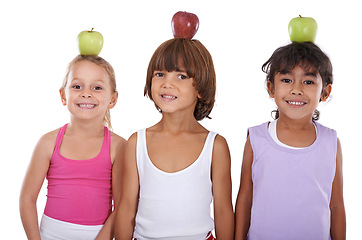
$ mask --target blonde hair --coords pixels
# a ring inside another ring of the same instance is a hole
[[[69,63],[67,68],[65,77],[64,77],[62,85],[60,89],[61,90],[63,91],[66,87],[69,75],[75,65],[79,62],[84,61],[88,61],[94,63],[99,66],[104,68],[108,74],[110,79],[110,83],[112,92],[116,92],[116,84],[115,73],[113,68],[110,63],[109,63],[104,59],[103,58],[98,56],[84,55],[78,55]],[[112,129],[110,111],[111,110],[107,109],[103,120],[103,124],[110,129]]]

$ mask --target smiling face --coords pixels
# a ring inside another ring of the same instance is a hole
[[[323,88],[323,82],[319,73],[315,72],[313,68],[303,68],[299,65],[298,65],[289,71],[283,72],[279,72],[275,74],[274,85],[268,80],[267,85],[270,97],[274,99],[279,111],[279,118],[286,117],[295,120],[305,119],[311,121],[314,111],[317,107],[320,101],[326,101],[331,91],[331,85],[329,84]]]
[[[192,40],[180,38],[173,38],[161,44],[154,53],[150,61],[147,72],[146,82],[144,90],[144,94],[154,101],[151,89],[153,83],[153,79],[156,72],[172,73],[173,72],[181,72],[191,80],[194,90],[198,91],[199,97],[194,110],[194,116],[196,120],[201,120],[208,117],[214,106],[216,89],[216,76],[211,55],[202,43],[197,40],[192,39]],[[156,107],[158,108],[157,104],[155,103]]]
[[[102,124],[107,109],[113,108],[117,100],[117,92],[112,91],[111,83],[109,75],[103,67],[89,61],[84,60],[76,63],[69,73],[65,87],[60,90],[61,97],[63,105],[67,106],[73,119],[89,120],[92,119],[99,120]]]
[[[182,71],[154,71],[152,79],[152,83],[151,90],[152,98],[156,105],[161,110],[163,114],[174,113],[184,113],[193,116],[194,111],[198,98],[198,93],[196,89],[193,84],[193,78],[188,77],[187,72],[180,70]]]

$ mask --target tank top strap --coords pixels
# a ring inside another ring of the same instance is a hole
[[[203,161],[207,161],[208,166],[211,167],[212,158],[214,143],[215,139],[217,135],[217,133],[210,131],[208,134],[204,144],[204,146],[201,154],[200,154],[202,162]]]
[[[141,164],[140,163],[139,161],[143,161],[144,157],[141,156],[148,156],[146,142],[146,128],[145,128],[137,131],[137,153],[136,151],[137,159],[137,165]]]
[[[210,131],[208,134],[207,138],[205,142],[205,147],[209,148],[213,148],[214,142],[215,139],[218,134],[214,132]]]
[[[104,127],[104,138],[101,152],[102,154],[106,153],[110,155],[111,136],[111,133],[109,129],[105,126]]]
[[[111,133],[109,129],[105,126],[104,127],[104,138],[100,154],[99,155],[106,153],[106,154],[110,156],[111,135]],[[60,146],[62,142],[68,123],[66,124],[60,128],[58,133],[57,136],[54,151],[59,153]]]
[[[57,136],[55,146],[55,151],[58,152],[59,152],[60,146],[62,142],[64,135],[65,132],[68,125],[68,123],[66,124],[62,127],[60,128],[58,133]]]

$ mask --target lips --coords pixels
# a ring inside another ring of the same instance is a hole
[[[177,97],[173,95],[166,94],[162,94],[160,95],[163,100],[167,101],[171,101],[177,99]]]
[[[78,107],[86,109],[91,109],[95,107],[97,105],[95,104],[85,103],[81,103],[76,105],[78,106]]]
[[[288,100],[286,101],[289,105],[299,107],[297,106],[302,106],[308,103],[305,103],[307,102],[296,100]]]

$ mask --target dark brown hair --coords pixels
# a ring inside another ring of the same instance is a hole
[[[272,55],[262,66],[262,71],[267,74],[266,81],[269,81],[274,87],[274,78],[277,73],[287,72],[299,65],[306,71],[313,69],[315,72],[320,74],[323,82],[323,89],[329,84],[333,84],[333,70],[331,62],[329,58],[318,46],[313,43],[309,42],[297,43],[298,42],[293,42],[285,46],[280,47],[274,51]],[[313,117],[313,120],[319,120],[319,111],[315,110]],[[279,113],[277,109],[276,111],[275,119],[279,118]]]
[[[211,55],[205,47],[200,41],[181,38],[173,38],[161,44],[154,53],[149,63],[144,91],[144,95],[149,97],[153,101],[152,95],[151,93],[152,79],[154,71],[186,71],[187,75],[194,80],[193,84],[201,97],[199,97],[194,112],[194,117],[198,120],[204,119],[205,117],[210,118],[209,115],[214,105],[216,89],[216,77],[213,63]]]

